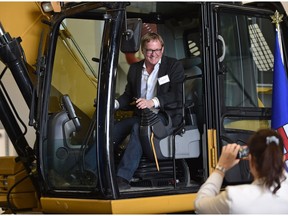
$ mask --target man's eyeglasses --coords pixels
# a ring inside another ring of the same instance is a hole
[[[150,54],[154,53],[158,55],[161,53],[162,49],[162,48],[158,49],[154,49],[156,50],[149,49],[145,49],[146,54]]]

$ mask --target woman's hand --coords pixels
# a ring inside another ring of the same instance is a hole
[[[226,171],[233,167],[234,166],[239,163],[240,160],[235,158],[237,157],[237,154],[240,149],[240,145],[239,145],[235,143],[231,144],[228,144],[222,147],[222,152],[218,162],[218,165],[224,168],[225,168]]]

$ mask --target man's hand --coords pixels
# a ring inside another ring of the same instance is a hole
[[[138,109],[142,109],[149,108],[149,109],[153,107],[154,107],[154,103],[153,100],[147,100],[143,98],[140,98],[136,100],[136,106]]]

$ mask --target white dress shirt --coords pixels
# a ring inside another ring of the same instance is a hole
[[[144,98],[148,100],[153,100],[154,104],[154,108],[151,109],[156,113],[158,112],[158,109],[160,105],[158,98],[156,97],[157,91],[157,89],[158,73],[161,62],[161,58],[158,63],[155,65],[153,70],[150,74],[147,72],[145,62],[143,65],[142,75],[141,82],[141,98]]]

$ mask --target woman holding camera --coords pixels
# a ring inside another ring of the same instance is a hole
[[[231,214],[243,214],[247,213],[251,214],[270,213],[288,213],[288,175],[284,168],[283,141],[280,136],[276,131],[269,129],[261,129],[250,138],[247,144],[250,152],[248,156],[250,171],[254,178],[254,181],[250,184],[246,184],[234,186],[227,186],[225,190],[221,192],[220,191],[225,172],[240,162],[236,157],[240,149],[240,145],[235,144],[230,144],[223,146],[221,155],[215,170],[201,187],[198,193],[194,204],[195,204],[196,213],[214,214],[218,213]]]

